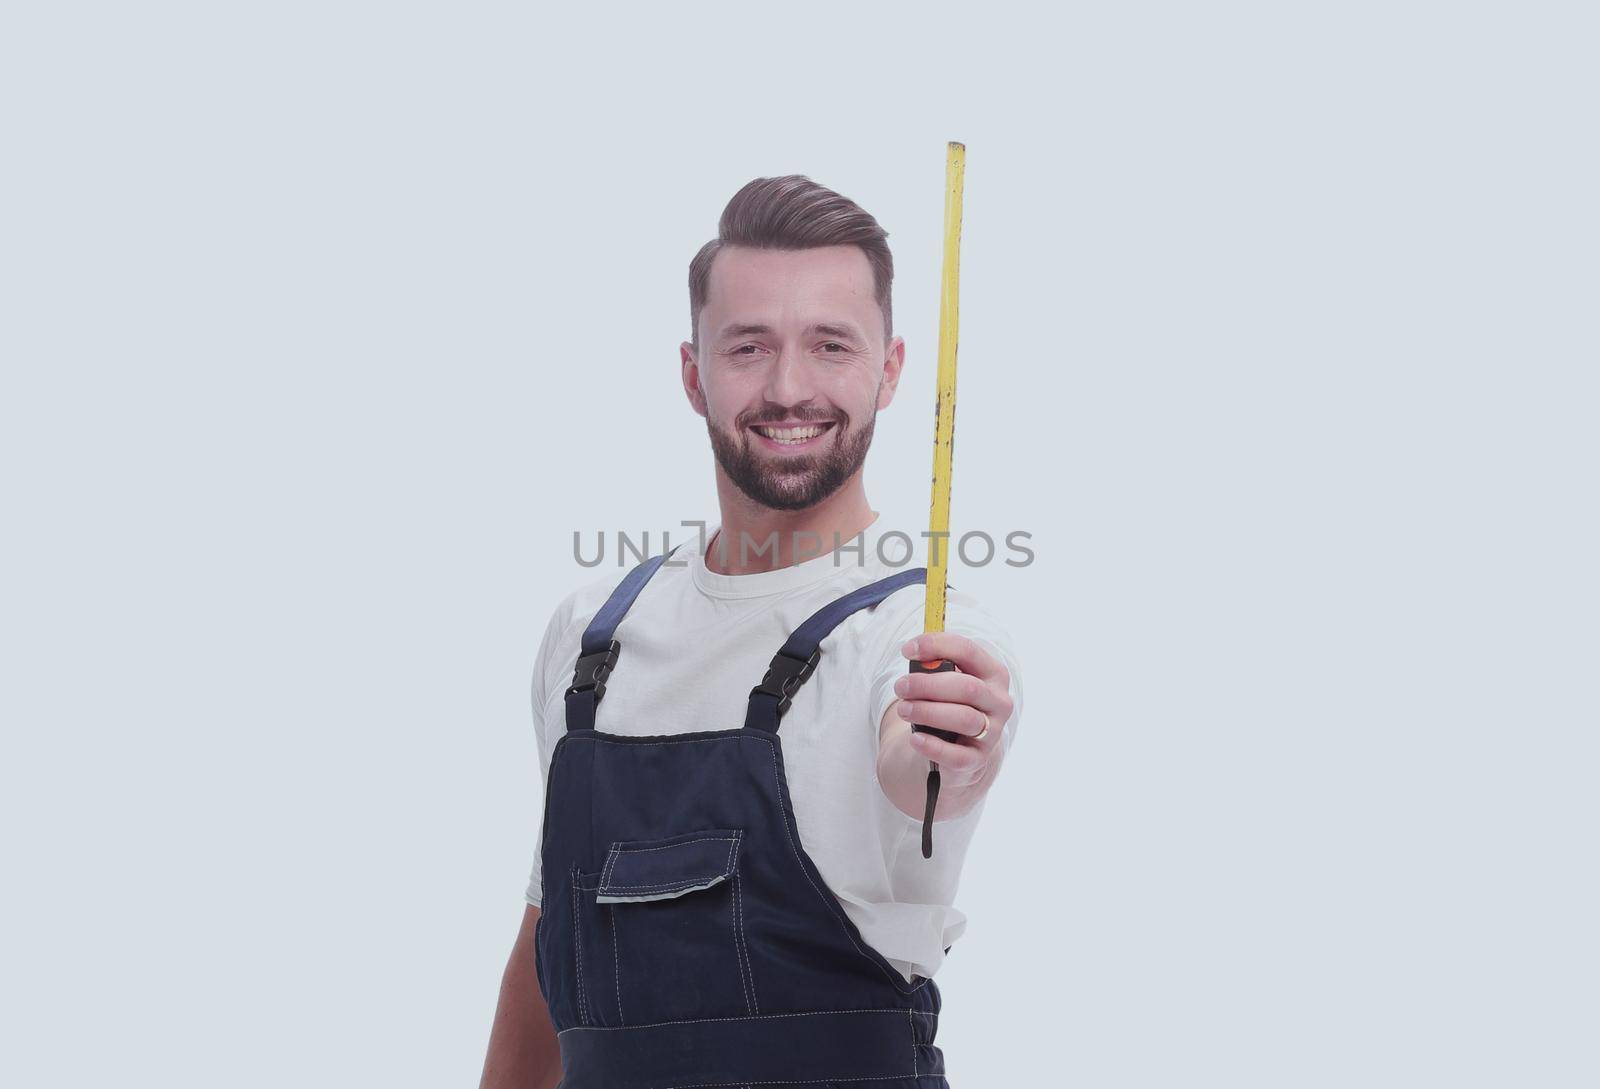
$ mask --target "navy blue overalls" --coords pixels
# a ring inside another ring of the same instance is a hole
[[[821,641],[848,616],[924,579],[924,569],[909,569],[856,590],[823,607],[793,632],[750,697],[744,727],[665,735],[625,736],[594,729],[596,709],[620,649],[613,635],[627,610],[666,556],[654,556],[628,572],[584,633],[574,681],[566,696],[566,730],[554,748],[548,774],[541,857],[543,900],[535,937],[537,976],[559,1038],[566,1089],[688,1089],[701,1087],[822,1086],[867,1089],[948,1089],[941,1050],[934,1044],[941,995],[932,979],[917,974],[910,982],[863,939],[800,842],[785,776],[778,724],[796,691],[819,665]]]

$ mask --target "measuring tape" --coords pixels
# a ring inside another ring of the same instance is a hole
[[[924,631],[937,633],[944,630],[949,544],[949,525],[957,369],[959,271],[965,153],[965,144],[951,141],[947,147],[946,190],[937,377],[936,417]],[[930,760],[922,835],[922,857],[931,858],[933,819],[940,787],[940,771],[937,762]],[[954,663],[947,660],[911,661],[911,673],[936,673],[956,671]],[[911,730],[929,733],[954,743],[961,735],[953,731],[913,724]]]

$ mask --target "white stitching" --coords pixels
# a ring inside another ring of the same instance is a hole
[[[728,873],[724,872],[703,877],[674,879],[670,881],[653,884],[635,885],[603,884],[598,888],[603,892],[622,890],[634,890],[667,889],[709,882],[715,883],[727,879]]]
[[[752,1012],[759,1014],[759,1001],[753,978],[753,965],[745,938],[742,905],[742,885],[741,876],[737,869],[737,863],[730,852],[730,869],[733,873],[737,927],[735,936],[736,940],[736,952],[742,954],[744,975],[748,981],[751,1000]],[[742,829],[739,834],[741,839],[744,833]]]
[[[727,872],[731,874],[733,887],[731,908],[732,924],[737,967],[739,971],[740,981],[746,1004],[746,1014],[757,1012],[753,1009],[752,996],[740,950],[739,933],[739,908],[740,904],[738,874],[734,870],[733,860],[738,841],[736,836],[730,844],[726,866]]]
[[[623,1014],[620,987],[620,955],[618,947],[615,909],[608,904],[608,913],[610,917],[613,939],[614,973],[617,1005],[619,1018],[619,1024],[625,1025],[625,1018]]]
[[[759,1013],[758,1006],[755,1002],[750,974],[745,960],[741,936],[742,924],[739,876],[736,872],[733,877],[733,899],[732,906],[733,934],[736,958],[736,965],[739,971],[741,986],[744,992],[748,1014]]]
[[[621,842],[612,845],[609,851],[607,861],[601,872],[601,886],[609,888],[648,888],[653,886],[646,885],[624,886],[610,886],[609,878],[620,855],[624,853],[644,853],[650,851],[663,850],[695,843],[725,841],[737,843],[739,837],[711,836],[703,836],[651,847],[624,847]],[[673,882],[661,883],[661,887],[666,887]],[[726,876],[726,873],[717,876]],[[730,848],[730,860],[732,852]]]
[[[658,1028],[666,1028],[690,1024],[789,1018],[841,1014],[884,1014],[938,1017],[934,1012],[903,1008],[867,1008],[802,1011],[787,1013],[733,1017],[703,1018],[657,1022],[625,1027],[626,1031],[636,1031]],[[618,1031],[611,1026],[574,1026],[559,1031],[557,1035],[575,1031]]]
[[[917,1044],[915,1024],[914,1020],[909,1016],[910,1012],[908,1008],[908,1026],[911,1030],[913,1077],[918,1077],[917,1056]]]
[[[630,847],[618,845],[614,845],[611,849],[613,853],[643,853],[651,851],[671,849],[694,843],[723,841],[737,843],[739,836],[730,837],[726,836],[703,836],[668,844],[648,847]]]
[[[733,882],[733,892],[730,902],[731,927],[735,954],[736,964],[742,991],[746,1005],[746,1014],[753,1014],[750,991],[746,979],[743,962],[740,954],[738,938],[738,889],[737,874]]]
[[[580,1022],[588,1024],[589,1020],[581,956],[582,937],[580,920],[578,888],[576,878],[577,868],[575,863],[572,867],[573,880],[572,885],[573,912],[572,917],[573,942],[576,966],[575,970],[578,988]]]
[[[753,979],[753,966],[745,939],[742,909],[742,888],[739,874],[736,870],[733,876],[734,883],[736,926],[735,936],[736,942],[736,952],[741,955],[742,970],[749,983],[750,998],[754,1013],[759,1014],[759,1002]]]

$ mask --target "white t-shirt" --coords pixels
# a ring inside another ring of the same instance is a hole
[[[801,843],[866,940],[910,980],[913,972],[932,977],[967,923],[953,905],[962,863],[984,805],[934,825],[932,858],[921,855],[921,819],[901,812],[884,795],[875,775],[880,721],[896,697],[891,686],[909,667],[899,647],[923,630],[924,589],[917,584],[899,590],[877,607],[856,612],[823,641],[819,667],[796,695],[780,726],[786,775]],[[688,541],[655,573],[618,628],[621,655],[597,710],[595,729],[625,735],[668,734],[742,726],[748,696],[789,634],[817,609],[850,591],[924,561],[889,567],[880,557],[872,529],[864,533],[865,558],[848,548],[774,571],[740,575],[717,574],[706,567],[704,547],[717,548],[713,529]],[[627,571],[612,558],[601,576],[563,599],[548,623],[535,665],[532,697],[542,776],[548,777],[551,754],[565,729],[564,693],[572,678],[582,632]],[[999,657],[1010,672],[1014,712],[1004,725],[1001,743],[1009,749],[1022,710],[1020,671],[1007,633],[975,600],[952,587],[947,595],[946,630],[973,638]],[[542,902],[538,836],[526,902],[537,906]],[[883,552],[896,560],[904,553],[903,542],[889,541]]]

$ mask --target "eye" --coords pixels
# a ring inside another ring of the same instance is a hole
[[[751,349],[751,354],[759,350],[758,346],[751,344],[746,344],[734,349],[730,354],[747,354],[745,349]]]
[[[824,350],[832,348],[837,348],[839,352],[849,352],[849,348],[837,342],[828,342],[823,345]],[[838,354],[838,352],[831,352],[827,354]]]

